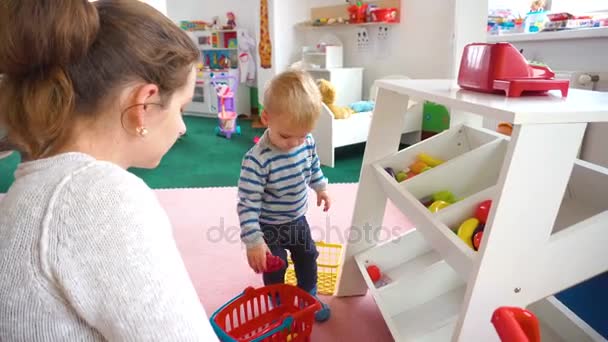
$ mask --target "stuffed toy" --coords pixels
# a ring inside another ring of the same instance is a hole
[[[351,103],[350,107],[355,113],[368,112],[374,111],[373,110],[376,104],[372,101],[357,101],[359,102]]]
[[[351,108],[338,106],[334,104],[336,95],[336,91],[334,86],[328,81],[320,78],[317,82],[322,98],[323,103],[328,107],[333,114],[336,119],[347,119],[353,114],[353,110]]]

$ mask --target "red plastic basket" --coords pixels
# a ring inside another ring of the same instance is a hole
[[[310,341],[310,337],[315,319],[315,312],[321,309],[321,305],[316,298],[300,288],[286,284],[275,284],[255,289],[251,287],[246,288],[244,292],[236,297],[216,311],[210,318],[211,323],[217,335],[221,341],[284,342]]]

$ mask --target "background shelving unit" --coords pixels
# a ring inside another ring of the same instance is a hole
[[[498,337],[490,321],[493,311],[501,306],[533,307],[543,323],[543,341],[592,341],[593,331],[583,323],[570,321],[554,294],[608,270],[605,248],[608,238],[608,169],[577,159],[577,154],[588,122],[608,122],[608,94],[571,89],[567,99],[554,94],[542,97],[510,98],[461,90],[452,80],[384,80],[377,82],[379,92],[366,147],[352,223],[353,227],[371,227],[373,232],[381,227],[387,199],[391,200],[415,225],[415,229],[384,243],[362,239],[348,243],[337,294],[342,296],[357,295],[370,291],[396,341],[497,341]],[[405,117],[403,109],[415,102],[425,100],[441,104],[455,111],[467,112],[514,123],[513,137],[508,137],[480,127],[461,124],[398,152],[400,132]],[[475,206],[490,198],[493,203],[479,251],[474,251],[455,235],[455,231],[465,219],[473,216]],[[390,166],[397,170],[406,168],[422,152],[441,158],[445,163],[399,184],[383,169]],[[449,190],[464,199],[433,214],[421,203],[420,199],[442,190]],[[388,284],[373,284],[365,269],[369,264],[378,265],[388,280]]]
[[[187,106],[186,111],[189,115],[208,117],[217,117],[218,111],[218,102],[216,92],[210,80],[214,77],[233,77],[234,81],[230,81],[230,86],[236,89],[236,109],[238,113],[248,116],[251,114],[250,97],[250,93],[249,88],[240,82],[239,58],[239,38],[245,32],[241,29],[233,30],[205,30],[189,32],[198,46],[201,53],[202,70],[200,70],[197,79],[193,101]],[[224,83],[228,83],[225,79],[215,81],[219,84]]]

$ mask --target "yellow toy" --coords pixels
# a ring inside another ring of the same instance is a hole
[[[336,91],[334,86],[329,81],[322,79],[317,80],[317,84],[321,93],[323,102],[330,110],[333,114],[336,119],[346,119],[350,117],[354,112],[351,108],[345,107],[341,107],[334,104],[336,95]]]

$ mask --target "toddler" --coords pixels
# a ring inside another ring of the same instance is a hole
[[[282,73],[273,78],[264,93],[264,109],[262,113],[262,120],[268,128],[255,146],[248,151],[243,159],[238,188],[238,212],[241,229],[241,239],[247,247],[247,256],[250,267],[256,272],[264,272],[263,279],[265,285],[283,283],[286,268],[273,272],[265,272],[266,264],[266,253],[269,252],[283,259],[287,265],[287,250],[289,250],[294,264],[298,287],[316,296],[318,252],[305,216],[308,206],[308,186],[316,192],[317,206],[323,205],[326,212],[330,207],[330,199],[326,191],[327,181],[320,168],[320,162],[316,152],[314,139],[310,133],[314,127],[321,111],[321,96],[315,81],[304,71],[291,70]],[[316,314],[317,321],[329,319],[329,307],[323,303],[323,309]]]

